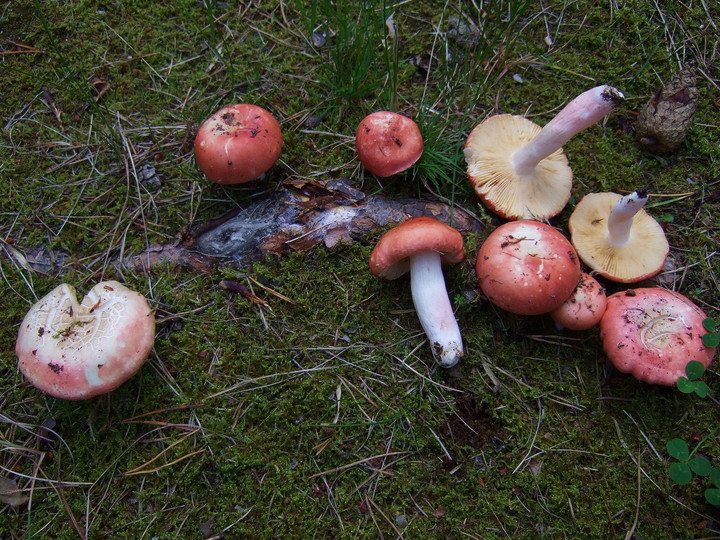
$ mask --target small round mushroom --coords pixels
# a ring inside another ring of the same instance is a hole
[[[646,190],[638,190],[624,197],[614,193],[596,193],[586,195],[577,205],[570,217],[568,226],[571,233],[571,240],[583,262],[600,275],[614,281],[624,283],[634,283],[653,276],[661,271],[669,251],[669,245],[662,228],[643,208],[648,199]]]
[[[558,308],[572,293],[581,278],[580,263],[574,248],[562,234],[551,226],[533,220],[521,220],[503,224],[492,232],[479,248],[476,264],[476,274],[483,293],[492,303],[509,312],[522,315],[536,315],[546,313]]]
[[[221,184],[235,184],[248,182],[260,178],[270,169],[280,156],[283,140],[281,128],[276,119],[264,108],[250,104],[238,104],[224,107],[215,113],[202,124],[195,138],[195,153],[198,166],[211,181]]]
[[[366,116],[360,123],[356,132],[356,146],[359,158],[364,167],[373,174],[379,177],[388,177],[410,168],[420,157],[423,151],[423,140],[417,124],[410,118],[393,112],[385,111],[379,111]]]
[[[580,280],[570,297],[566,299],[560,307],[550,312],[550,316],[560,327],[578,331],[590,329],[599,323],[605,311],[607,304],[607,299],[604,287],[591,275],[583,272]]]
[[[460,331],[447,292],[441,266],[442,263],[458,263],[464,259],[464,249],[462,236],[458,231],[430,217],[413,218],[390,230],[381,238],[372,253],[369,262],[370,269],[373,275],[389,280],[395,279],[409,271],[411,278],[411,288],[413,301],[418,317],[430,343],[433,355],[439,365],[446,368],[454,366],[463,356],[463,346]]]
[[[600,323],[600,334],[607,357],[619,371],[631,374],[639,380],[653,384],[674,385],[680,377],[685,375],[685,368],[688,362],[693,360],[701,362],[706,368],[710,365],[716,349],[702,344],[702,336],[705,332],[702,323],[706,316],[691,300],[676,292],[660,288],[639,288],[616,293],[608,297],[607,308]]]
[[[116,281],[103,281],[94,286],[78,305],[75,288],[67,284],[60,285],[40,300],[28,311],[19,329],[16,347],[20,370],[33,386],[55,397],[71,400],[86,399],[112,391],[136,373],[145,362],[153,346],[155,334],[155,318],[145,298]]]
[[[609,86],[599,86],[583,93],[572,101],[542,129],[536,124],[522,117],[505,114],[489,117],[472,130],[467,140],[464,151],[467,167],[467,175],[477,194],[489,209],[508,220],[525,219],[547,220],[560,213],[568,201],[571,193],[572,173],[561,147],[573,136],[602,119],[623,101],[624,97],[617,89]]]

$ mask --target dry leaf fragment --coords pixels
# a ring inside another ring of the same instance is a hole
[[[14,480],[0,476],[0,501],[10,506],[15,507],[24,504],[29,500],[28,496],[23,494],[23,491],[19,488]]]
[[[442,507],[439,507],[432,512],[433,517],[439,518],[443,517],[446,513],[446,508]]]

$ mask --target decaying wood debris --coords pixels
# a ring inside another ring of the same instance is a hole
[[[451,225],[463,233],[480,232],[481,224],[466,212],[441,202],[391,198],[380,195],[368,195],[353,187],[345,178],[323,182],[309,181],[297,181],[284,184],[268,198],[234,210],[218,218],[194,227],[179,235],[174,244],[152,246],[140,254],[126,259],[123,264],[141,272],[163,261],[171,261],[198,272],[209,272],[215,267],[225,265],[241,266],[268,255],[279,257],[290,252],[304,252],[321,244],[330,247],[340,244],[348,244],[377,228],[400,223],[412,217],[429,216]]]

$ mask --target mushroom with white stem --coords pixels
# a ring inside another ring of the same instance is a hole
[[[597,86],[581,94],[572,101],[543,128],[521,116],[502,114],[489,117],[473,129],[467,140],[464,151],[467,166],[467,175],[474,189],[486,206],[502,217],[509,220],[524,219],[547,220],[559,214],[567,203],[571,195],[572,173],[562,147],[568,140],[581,131],[598,122],[624,101],[624,95],[612,86]]]
[[[432,218],[426,217],[417,217],[409,220],[389,231],[382,237],[371,254],[369,265],[371,271],[375,276],[390,280],[395,279],[409,271],[411,276],[411,286],[413,301],[421,324],[431,345],[434,358],[440,366],[447,368],[454,366],[463,355],[462,337],[449,300],[441,267],[442,263],[458,263],[464,259],[463,239],[458,231]]]
[[[638,190],[624,197],[615,193],[596,193],[586,195],[577,205],[568,222],[572,242],[584,263],[598,274],[614,281],[625,283],[634,283],[653,276],[661,271],[669,251],[669,245],[662,228],[643,208],[649,197],[646,190]]]

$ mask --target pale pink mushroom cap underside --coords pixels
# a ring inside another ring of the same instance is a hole
[[[604,349],[608,358],[619,371],[632,374],[638,380],[653,384],[674,385],[681,376],[685,376],[685,367],[690,360],[700,361],[707,369],[717,349],[702,345],[702,336],[705,332],[702,323],[706,316],[694,303],[681,294],[661,288],[639,288],[616,293],[608,297],[608,305],[600,324]]]
[[[154,343],[155,329],[155,318],[144,297],[114,281],[98,283],[78,305],[75,288],[63,283],[43,298],[28,311],[20,327],[16,347],[20,371],[35,387],[55,397],[72,400],[86,399],[112,391],[136,373],[146,361]]]
[[[500,114],[488,118],[474,128],[467,140],[464,151],[467,167],[467,176],[476,193],[488,208],[505,219],[548,219],[557,215],[562,211],[570,198],[573,175],[566,156],[560,148],[541,161],[530,175],[521,175],[516,173],[511,159],[514,153],[529,143],[541,130],[540,126],[520,115]]]

